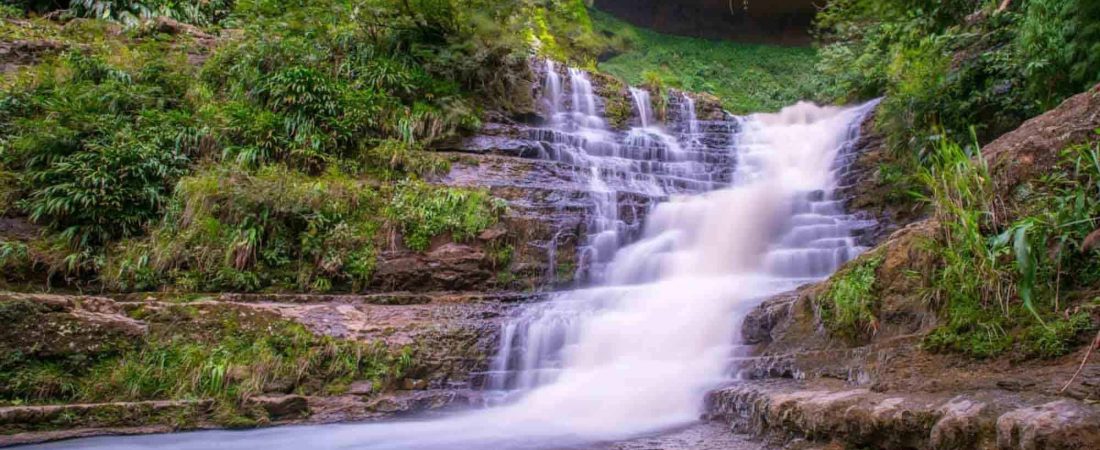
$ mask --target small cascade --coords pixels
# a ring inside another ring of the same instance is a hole
[[[652,122],[652,113],[651,111],[652,105],[649,92],[640,88],[632,87],[629,90],[634,101],[635,107],[638,113],[638,117],[641,123],[641,127],[644,129],[648,128]]]
[[[693,148],[702,144],[700,140],[701,136],[700,125],[697,117],[695,100],[691,96],[686,93],[681,93],[681,116],[686,126],[683,132],[683,140],[687,142]]]
[[[546,76],[544,89],[547,95],[543,95],[544,108],[551,120],[554,121],[558,120],[562,109],[562,88],[561,77],[557,71],[555,62],[551,60],[547,59],[545,63]]]
[[[569,71],[571,86],[572,98],[572,111],[574,115],[574,119],[581,128],[600,129],[604,128],[604,120],[598,115],[596,98],[592,84],[585,72],[579,69],[574,68],[570,68]]]
[[[625,132],[610,130],[601,114],[602,104],[587,73],[581,69],[569,68],[564,72],[566,81],[554,62],[546,61],[541,106],[548,119],[545,126],[530,130],[530,138],[541,146],[538,158],[560,162],[572,167],[578,179],[585,180],[590,206],[584,230],[585,241],[579,249],[574,279],[582,283],[599,282],[616,250],[637,238],[640,233],[641,219],[648,212],[648,206],[671,195],[690,194],[712,190],[728,183],[732,164],[729,148],[735,128],[734,122],[720,122],[711,130],[697,132],[694,136],[713,135],[712,145],[684,140],[689,136],[674,137],[655,121],[649,92],[639,88],[630,88],[640,125]],[[689,123],[674,123],[673,128],[699,128],[699,122],[693,117]]]

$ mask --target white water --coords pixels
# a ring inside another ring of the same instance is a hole
[[[549,119],[545,127],[532,129],[532,139],[544,145],[540,159],[554,160],[572,166],[578,173],[578,177],[587,181],[587,195],[592,206],[585,225],[586,241],[580,250],[575,278],[585,282],[599,282],[616,251],[636,234],[637,226],[626,220],[639,215],[636,210],[622,218],[622,195],[635,194],[654,198],[680,193],[695,193],[713,189],[718,186],[714,164],[706,164],[706,150],[700,146],[686,151],[679,141],[654,121],[649,93],[641,89],[630,88],[640,125],[624,133],[609,130],[600,112],[600,101],[586,72],[572,67],[567,70],[568,82],[564,83],[555,63],[548,60],[545,64],[545,80],[540,101],[544,113]],[[689,128],[698,129],[698,122],[692,117]],[[567,93],[563,88],[567,83],[569,87]]]
[[[563,448],[595,441],[616,440],[692,422],[700,416],[704,392],[731,379],[742,317],[766,296],[826,275],[857,253],[849,231],[858,225],[832,197],[842,155],[854,138],[860,119],[869,107],[833,108],[801,103],[776,114],[761,114],[745,119],[736,149],[738,162],[731,187],[700,195],[675,197],[649,213],[641,240],[611,253],[601,286],[561,293],[548,303],[531,306],[504,330],[500,354],[493,366],[506,404],[437,421],[283,428],[244,432],[210,432],[126,438],[104,438],[49,445],[41,448],[206,450],[377,449],[530,449]],[[571,74],[573,123],[584,131],[603,127],[590,97],[591,85],[583,76]],[[603,183],[600,167],[593,163],[593,183]]]

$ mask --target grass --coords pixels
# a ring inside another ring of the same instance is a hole
[[[853,340],[874,333],[877,328],[877,320],[876,316],[877,300],[874,290],[876,271],[883,261],[882,257],[872,257],[858,261],[833,278],[826,292],[818,301],[823,321],[831,333]]]
[[[600,70],[621,78],[634,85],[647,84],[647,77],[659,79],[664,85],[690,91],[710,93],[720,98],[724,107],[731,112],[739,114],[777,110],[800,100],[815,99],[819,82],[815,70],[817,55],[813,48],[749,44],[666,35],[633,26],[597,10],[590,10],[594,28],[610,38],[614,46],[623,49],[621,53],[597,65]]]
[[[1086,244],[1100,214],[1100,203],[1094,199],[1100,174],[1100,143],[1072,146],[1064,150],[1061,164],[1013,196],[997,197],[987,163],[979,153],[944,140],[935,152],[932,166],[919,175],[930,193],[928,200],[934,207],[940,234],[930,246],[941,262],[929,281],[934,306],[939,307],[942,323],[925,339],[924,347],[933,351],[950,351],[978,358],[996,357],[1014,350],[1021,357],[1055,357],[1072,351],[1080,334],[1093,327],[1088,314],[1073,312],[1079,306],[1062,299],[1072,292],[1090,292],[1095,283],[1095,249]]]

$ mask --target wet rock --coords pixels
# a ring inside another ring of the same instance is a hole
[[[470,405],[471,393],[463,391],[439,390],[432,390],[428,391],[419,391],[388,395],[375,399],[366,406],[370,410],[390,414],[406,414],[441,409],[446,407]]]
[[[754,309],[746,316],[742,325],[742,337],[745,344],[752,345],[771,342],[773,339],[771,334],[774,328],[788,318],[791,309],[798,296],[792,295],[776,296],[767,300],[758,307]]]
[[[494,275],[487,265],[486,255],[483,250],[475,246],[450,242],[442,245],[422,254],[408,251],[386,252],[380,256],[371,285],[384,290],[423,291],[469,290],[481,287]]]
[[[193,37],[197,39],[208,40],[213,40],[215,37],[204,32],[199,28],[192,25],[186,24],[165,16],[159,16],[153,22],[151,26],[152,30],[161,33],[173,35],[185,34]]]
[[[408,390],[423,390],[427,389],[429,385],[427,380],[417,379],[409,379],[407,378],[403,380],[402,385],[403,389]]]
[[[67,49],[69,45],[59,42],[44,40],[14,40],[16,41],[0,42],[0,73],[8,72],[23,66],[34,64],[51,55],[58,54]]]
[[[1024,450],[1057,449],[1087,449],[1100,448],[1100,411],[1095,407],[1087,406],[1080,402],[1069,400],[1061,400],[1008,412],[1001,416],[996,423],[998,446],[1003,449]]]
[[[268,395],[251,397],[246,401],[251,405],[263,409],[270,418],[277,420],[300,417],[308,415],[309,411],[309,403],[305,397],[297,395],[285,395],[279,396]]]
[[[155,427],[183,423],[194,423],[207,417],[213,403],[209,401],[181,401],[116,402],[110,403],[30,406],[0,407],[0,446],[39,442],[46,438],[56,439],[89,435],[78,431],[82,429],[109,429],[136,428],[143,432],[168,431]],[[56,429],[60,427],[71,431],[44,435],[34,433],[39,431]]]
[[[988,406],[984,403],[963,397],[956,397],[940,408],[941,417],[932,428],[929,441],[932,448],[941,449],[956,449],[975,448],[982,441],[987,439],[992,434],[991,423]]]
[[[296,386],[293,381],[289,379],[283,379],[275,378],[264,382],[263,392],[269,394],[286,394],[292,392]]]
[[[112,301],[106,298],[0,293],[0,319],[5,324],[0,329],[0,353],[17,353],[36,358],[86,357],[120,352],[131,347],[134,341],[144,336],[146,332],[145,324],[129,317]]]
[[[895,153],[888,149],[882,136],[874,127],[876,112],[871,112],[861,126],[860,136],[851,155],[846,157],[851,161],[841,170],[837,197],[845,200],[846,210],[853,214],[869,219],[868,227],[856,234],[860,245],[872,247],[880,243],[900,228],[919,220],[925,215],[925,205],[912,199],[895,180],[880,176],[881,171],[897,163]]]

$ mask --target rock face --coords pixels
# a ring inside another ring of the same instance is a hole
[[[1044,114],[1027,121],[1016,130],[1000,137],[984,147],[981,151],[989,164],[989,169],[994,182],[994,191],[999,196],[998,200],[1005,205],[1006,217],[1015,217],[1019,207],[1018,196],[1027,191],[1027,184],[1047,173],[1058,163],[1061,150],[1070,145],[1082,143],[1096,136],[1095,130],[1100,129],[1100,85],[1089,91],[1067,99],[1058,107]]]
[[[738,1],[718,0],[595,0],[595,6],[633,24],[671,34],[748,42],[790,45],[805,45],[811,42],[809,29],[816,11],[814,2],[805,0]]]
[[[41,41],[18,40],[0,43],[0,73],[5,73],[13,71],[19,68],[33,64],[40,61],[45,57],[61,53],[68,48],[65,44],[53,41]]]
[[[1065,448],[1100,448],[1100,411],[1095,403],[1100,397],[1100,364],[1086,364],[1076,382],[1062,393],[1061,389],[1078,368],[1086,349],[1052,360],[1015,361],[1008,358],[978,360],[951,354],[932,354],[921,349],[921,340],[939,321],[935,310],[922,295],[921,279],[931,274],[937,261],[922,246],[941,229],[933,219],[921,219],[916,212],[873,201],[881,187],[867,168],[874,167],[876,144],[872,133],[844,188],[851,199],[849,205],[887,224],[864,238],[881,243],[850,264],[877,258],[875,285],[877,326],[874,332],[854,340],[831,335],[822,323],[817,301],[828,290],[829,280],[766,301],[747,317],[743,329],[743,341],[754,346],[753,355],[739,361],[743,383],[713,392],[708,399],[708,417],[727,422],[737,430],[769,436],[779,442],[800,439],[821,442],[835,441],[850,447],[894,449],[955,448],[1044,449]],[[1063,147],[1088,141],[1100,125],[1100,90],[1094,89],[1065,101],[1060,107],[1031,120],[983,148],[1007,221],[1019,216],[1018,193],[1028,190],[1028,183],[1054,168]]]

